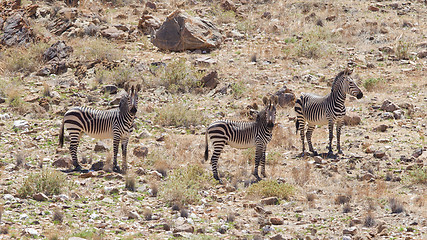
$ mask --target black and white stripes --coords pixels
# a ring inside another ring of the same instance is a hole
[[[229,145],[235,148],[245,148],[256,147],[255,168],[253,174],[259,181],[258,169],[260,162],[262,167],[261,173],[265,178],[265,155],[266,147],[272,136],[272,131],[275,123],[276,105],[278,101],[277,95],[270,98],[264,97],[263,100],[266,108],[259,112],[255,122],[231,121],[227,120],[217,121],[213,123],[207,128],[205,140],[206,141],[205,154],[205,160],[208,160],[208,140],[211,140],[214,150],[211,159],[212,170],[214,178],[220,181],[217,168],[217,161],[225,145]]]
[[[329,142],[328,153],[329,157],[333,154],[332,150],[333,128],[335,121],[336,123],[337,139],[337,145],[338,153],[342,153],[340,145],[340,135],[343,122],[343,118],[346,112],[345,104],[346,94],[354,95],[358,99],[362,98],[363,94],[351,77],[351,70],[344,70],[336,76],[331,89],[331,93],[326,96],[319,96],[312,94],[304,94],[296,101],[295,108],[297,117],[296,124],[296,132],[300,131],[302,146],[302,157],[305,153],[304,132],[306,121],[308,124],[308,128],[306,134],[309,149],[315,156],[317,153],[313,148],[311,140],[312,133],[316,125],[323,125],[328,124],[329,130]]]
[[[69,147],[73,162],[76,171],[80,171],[81,168],[78,162],[77,153],[77,149],[79,144],[79,140],[82,134],[85,133],[92,137],[99,139],[113,139],[113,149],[114,153],[113,162],[113,170],[117,172],[121,172],[120,168],[117,165],[117,158],[119,143],[121,143],[122,151],[122,172],[126,172],[127,168],[126,158],[127,156],[127,146],[136,112],[137,112],[138,97],[137,93],[141,88],[139,84],[138,85],[129,87],[129,85],[125,85],[125,87],[127,94],[121,98],[119,108],[104,111],[93,109],[86,107],[75,107],[66,112],[61,126],[59,138],[59,144],[62,148],[64,141],[64,127],[69,133],[71,142]]]

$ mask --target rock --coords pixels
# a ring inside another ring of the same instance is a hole
[[[3,114],[0,114],[0,120],[6,120],[11,118],[9,114],[7,113]]]
[[[228,31],[226,34],[227,38],[231,38],[237,40],[241,40],[245,38],[245,35],[236,30],[230,30],[232,31]]]
[[[109,26],[111,27],[109,27],[105,29],[101,30],[101,35],[106,38],[108,39],[121,40],[126,38],[127,37],[127,33],[123,32],[125,31],[120,30],[115,27]]]
[[[101,152],[108,151],[109,149],[109,148],[103,141],[99,141],[95,144],[94,151],[97,152]]]
[[[289,107],[293,107],[295,103],[296,98],[294,93],[291,92],[293,91],[289,89],[285,86],[284,86],[275,93],[274,95],[278,96],[278,103],[282,108]]]
[[[373,129],[374,131],[379,132],[385,132],[387,130],[388,126],[383,124],[382,124],[378,126]]]
[[[184,225],[179,226],[174,229],[173,232],[174,233],[182,232],[186,232],[193,233],[194,231],[194,227],[192,225],[188,224],[184,224]]]
[[[23,231],[23,235],[28,235],[34,237],[40,236],[39,235],[39,234],[37,230],[33,228],[25,228]]]
[[[145,4],[146,7],[151,9],[156,10],[157,8],[157,7],[156,3],[150,1],[146,1],[148,2]]]
[[[267,11],[263,13],[261,17],[263,19],[271,19],[272,15],[271,12]]]
[[[155,36],[152,40],[152,43],[157,47],[163,50],[180,51],[198,49],[204,50],[218,47],[221,44],[222,38],[220,31],[210,22],[196,17],[191,17],[178,10],[169,15],[166,20],[156,32]]]
[[[218,232],[222,234],[225,234],[227,232],[228,228],[228,226],[226,225],[222,225],[218,228]]]
[[[383,158],[385,156],[385,152],[381,150],[378,150],[374,152],[373,156],[376,158]]]
[[[383,46],[385,47],[381,47],[380,46],[379,51],[389,54],[395,53],[394,52],[394,48],[390,46]]]
[[[335,21],[336,19],[336,15],[334,15],[326,17],[326,21]]]
[[[73,49],[71,46],[67,46],[65,42],[63,41],[59,41],[51,45],[43,54],[43,59],[46,61],[52,61],[50,60],[58,61],[63,60],[68,58],[73,51]]]
[[[214,59],[208,56],[203,56],[205,57],[200,57],[195,60],[195,65],[207,67],[212,65],[217,64],[217,60]],[[215,72],[217,71],[213,71],[211,72]]]
[[[136,220],[140,219],[140,218],[139,214],[135,211],[130,211],[128,214],[128,219],[138,219]]]
[[[313,158],[315,163],[318,164],[322,164],[323,158],[320,156],[314,156]]]
[[[14,121],[13,125],[13,129],[24,130],[29,128],[30,127],[28,122],[24,120],[17,120],[15,121]]]
[[[412,155],[412,156],[416,158],[420,157],[423,153],[423,149],[422,148],[418,148],[420,149],[415,150]]]
[[[139,20],[138,25],[138,29],[144,33],[145,34],[154,35],[155,31],[161,27],[161,21],[157,18],[151,15],[143,15]]]
[[[89,172],[81,174],[81,175],[78,176],[81,178],[87,178],[96,177],[97,175],[97,173],[93,171],[89,171]]]
[[[30,44],[30,43],[34,42],[35,36],[31,28],[28,24],[28,22],[23,16],[21,12],[17,12],[6,19],[3,24],[3,33],[0,37],[0,44],[7,45],[5,46],[21,45],[21,46]],[[1,30],[1,25],[0,28]]]
[[[57,168],[70,168],[72,165],[71,159],[67,158],[61,158],[57,160],[52,163],[52,167],[53,166]]]
[[[7,201],[11,201],[12,202],[16,200],[14,196],[10,194],[4,194],[3,197],[4,200]]]
[[[344,117],[344,125],[349,126],[355,126],[360,124],[361,120],[360,115],[359,117],[356,113],[350,112],[351,113],[347,113]]]
[[[92,165],[90,169],[90,170],[97,171],[103,170],[104,166],[104,162],[103,161],[99,161],[93,164]]]
[[[37,193],[33,195],[33,199],[37,201],[47,201],[49,198],[43,193]]]
[[[381,117],[384,119],[393,119],[394,117],[392,113],[388,112],[385,112],[381,114]]]
[[[357,231],[357,228],[355,227],[350,227],[352,228],[344,229],[343,231],[343,235],[356,235]]]
[[[236,6],[233,1],[229,0],[223,0],[220,5],[223,10],[228,11],[236,11]]]
[[[379,108],[382,110],[389,112],[393,112],[398,109],[400,108],[395,104],[389,100],[388,99],[383,102],[381,107]]]
[[[344,236],[343,235],[342,240],[351,240],[353,239],[349,236]]]
[[[273,236],[269,239],[272,240],[285,240],[285,238],[282,238],[284,237],[280,234],[277,234]]]
[[[116,94],[118,91],[118,87],[114,85],[106,85],[102,88],[101,93],[103,93]]]
[[[361,180],[364,181],[370,181],[371,179],[375,179],[374,175],[370,173],[366,173],[366,174],[362,176]]]
[[[133,155],[134,155],[140,158],[145,158],[148,154],[148,148],[144,146],[138,146],[133,149]]]
[[[379,8],[372,5],[371,4],[368,8],[368,10],[376,12],[379,11]]]
[[[427,50],[424,50],[419,52],[418,51],[417,56],[419,58],[426,58],[427,56]]]
[[[260,200],[261,204],[266,205],[274,205],[279,203],[279,199],[276,197],[267,197],[269,198],[265,198]]]
[[[63,61],[59,62],[51,62],[50,65],[45,66],[39,70],[37,71],[36,75],[39,76],[48,76],[52,74],[54,74],[59,75],[64,73],[67,72],[67,67],[65,62]]]
[[[1,103],[5,103],[6,102],[6,98],[3,97],[0,97],[0,105]],[[4,114],[2,114],[3,116]],[[0,117],[1,120],[1,117]],[[2,116],[0,115],[0,116]]]
[[[203,77],[200,82],[201,82],[201,86],[210,89],[214,89],[219,83],[218,78],[218,74],[216,70],[213,71]]]
[[[404,114],[404,112],[400,109],[393,111],[393,113],[394,119],[399,120],[397,119],[401,119]]]
[[[271,217],[270,220],[271,224],[276,225],[283,225],[284,221],[283,218],[279,217]]]

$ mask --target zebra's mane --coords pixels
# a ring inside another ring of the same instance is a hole
[[[349,76],[351,74],[350,70],[346,69],[347,70],[344,70],[339,73],[338,74],[335,78],[331,88],[333,90],[336,84],[343,79],[344,76]]]
[[[128,111],[129,111],[128,100],[128,98],[129,94],[127,93],[125,94],[123,94],[120,100],[119,107],[120,112],[124,113]]]

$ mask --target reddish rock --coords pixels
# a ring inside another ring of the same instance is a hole
[[[33,195],[33,199],[37,201],[47,201],[49,198],[43,193],[37,193]]]
[[[344,117],[344,125],[349,126],[355,126],[360,124],[361,120],[360,115],[359,117],[356,113],[350,112],[351,113],[347,113]]]
[[[274,205],[279,203],[279,199],[276,197],[270,197],[266,198],[260,200],[261,204],[266,205]]]
[[[61,158],[57,160],[52,163],[53,166],[59,168],[70,168],[72,165],[71,159],[67,158]]]
[[[368,10],[376,12],[377,11],[379,11],[379,8],[371,5],[371,6],[368,7]]]
[[[143,146],[137,146],[133,151],[133,155],[134,155],[140,158],[145,158],[148,154],[148,148]]]
[[[271,217],[270,220],[271,224],[276,225],[283,225],[284,223],[284,222],[283,218],[279,217]]]

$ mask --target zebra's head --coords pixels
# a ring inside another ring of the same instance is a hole
[[[276,106],[278,103],[278,96],[276,95],[274,95],[270,97],[264,96],[263,100],[264,106],[265,104],[265,109],[258,114],[260,115],[264,114],[264,116],[258,116],[258,118],[261,117],[265,117],[266,123],[267,123],[267,127],[272,128],[274,127],[276,114]]]
[[[332,87],[333,89],[331,90],[334,90],[334,88],[342,87],[342,88],[346,94],[349,94],[359,99],[363,97],[363,94],[361,90],[357,85],[355,81],[351,78],[352,70],[346,69],[338,74],[334,82]]]
[[[126,101],[127,105],[127,109],[131,114],[135,115],[137,111],[138,99],[138,92],[140,91],[141,87],[141,85],[140,84],[132,85],[128,83],[124,85],[124,87],[127,93],[127,97]],[[122,103],[119,104],[122,105]]]

